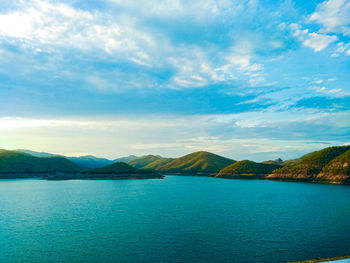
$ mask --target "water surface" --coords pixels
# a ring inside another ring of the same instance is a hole
[[[0,180],[0,262],[175,262],[282,262],[312,258],[340,256],[350,254],[350,187],[344,186],[279,182],[259,180],[230,180],[200,177],[168,176],[162,180],[82,181]]]

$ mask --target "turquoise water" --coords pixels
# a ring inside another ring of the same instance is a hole
[[[256,180],[230,180],[200,177],[168,176],[162,180],[82,181],[0,180],[0,262],[210,262],[282,262],[312,258],[338,256],[350,254],[350,187],[342,186],[299,183],[290,183]]]

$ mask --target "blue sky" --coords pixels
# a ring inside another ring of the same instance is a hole
[[[257,161],[281,157],[285,159],[297,157],[304,153],[331,145],[350,144],[350,1],[340,0],[316,1],[238,1],[214,0],[200,1],[92,0],[86,1],[64,0],[12,0],[0,5],[0,147],[9,149],[24,148],[72,155],[91,154],[112,158],[130,154],[140,155],[150,153],[168,156],[177,156],[199,150],[206,150],[239,160],[249,158]]]

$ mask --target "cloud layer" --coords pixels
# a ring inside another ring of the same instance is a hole
[[[238,148],[248,156],[250,152],[243,146],[255,139],[254,147],[263,153],[275,150],[281,154],[291,145],[301,147],[319,130],[317,141],[329,143],[347,142],[348,130],[339,124],[346,121],[350,107],[349,99],[350,89],[349,61],[350,57],[350,2],[345,0],[312,1],[301,4],[297,1],[260,1],[256,0],[238,1],[221,0],[199,1],[128,1],[110,0],[81,2],[65,0],[13,0],[0,7],[0,117],[7,118],[0,121],[3,131],[9,131],[20,122],[23,129],[35,122],[40,127],[50,127],[50,131],[62,131],[63,127],[75,127],[77,123],[88,123],[76,127],[95,127],[96,132],[88,132],[92,137],[101,135],[99,125],[106,126],[117,132],[119,125],[106,124],[103,119],[131,120],[130,127],[142,119],[154,127],[142,130],[148,134],[158,134],[155,141],[152,136],[138,134],[133,137],[123,132],[118,143],[128,140],[127,152],[145,152],[149,149],[160,150],[174,147],[173,154],[203,148],[219,152],[225,152],[236,158],[232,149]],[[155,124],[153,119],[163,115],[172,116],[170,121],[182,123],[180,128],[169,127],[161,133],[157,133],[159,123]],[[24,142],[26,137],[12,137],[9,133],[0,138],[5,147]],[[196,124],[203,133],[185,127]],[[337,124],[332,123],[330,116],[337,116]],[[47,133],[45,143],[50,144],[50,137]],[[214,118],[208,127],[206,119]],[[140,139],[132,143],[131,137]],[[183,123],[180,119],[191,120]],[[70,140],[63,136],[61,140]],[[80,152],[80,148],[71,151]],[[79,121],[71,123],[72,119]]]

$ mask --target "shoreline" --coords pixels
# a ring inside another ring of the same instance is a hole
[[[19,173],[9,174],[11,173],[0,174],[0,182],[3,178],[4,180],[13,179],[33,179],[53,181],[68,180],[125,180],[132,179],[130,180],[141,179],[164,179],[167,175],[171,176],[175,176],[208,177],[220,179],[245,180],[264,180],[280,182],[307,183],[319,184],[336,185],[350,186],[350,183],[329,182],[322,180],[319,181],[306,178],[284,178],[268,177],[268,175],[261,175],[263,174],[255,175],[251,174],[243,175],[244,174],[236,175],[231,175],[227,174],[218,176],[218,174],[208,173],[189,173],[165,172],[153,173],[143,173],[121,174],[86,174],[82,173],[72,174],[66,174],[62,173],[58,174],[34,173],[33,174],[27,173],[23,174]]]
[[[318,263],[325,262],[323,263],[329,262],[333,262],[337,263],[337,262],[341,263],[346,262],[342,259],[349,259],[348,263],[349,261],[350,263],[350,255],[348,255],[346,256],[332,257],[328,258],[324,258],[312,259],[300,261],[286,262],[289,263]]]

